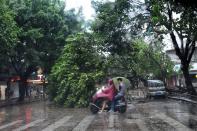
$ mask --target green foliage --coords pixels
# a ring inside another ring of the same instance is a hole
[[[67,39],[68,44],[64,47],[62,54],[54,66],[51,73],[49,81],[50,85],[48,90],[50,94],[52,100],[59,104],[63,104],[68,107],[72,107],[77,106],[83,107],[88,105],[90,97],[95,90],[95,83],[99,80],[104,76],[104,72],[102,71],[103,65],[103,63],[100,56],[99,55],[96,51],[95,47],[93,47],[94,40],[90,35],[85,33],[86,34],[82,33],[83,34],[78,34]]]
[[[131,0],[116,0],[115,2],[97,3],[95,1],[94,6],[97,13],[97,17],[93,23],[92,28],[94,36],[96,39],[97,45],[102,51],[109,52],[113,55],[116,54],[120,55],[124,55],[126,53],[131,51],[129,46],[130,46],[130,41],[136,37],[137,37],[142,34],[142,29],[144,25],[147,21],[147,17],[142,10],[139,10],[144,6],[142,3]]]
[[[29,67],[33,67],[40,66],[44,68],[46,73],[48,73],[55,61],[59,56],[66,42],[66,37],[71,34],[82,30],[81,25],[82,24],[78,19],[78,14],[74,13],[74,10],[72,10],[65,12],[65,6],[64,2],[57,0],[33,0],[35,1],[27,0],[9,0],[5,1],[1,1],[1,9],[0,7],[1,15],[0,14],[1,23],[0,28],[1,32],[0,36],[1,42],[1,51],[4,56],[0,58],[4,60],[9,60],[10,64],[16,71],[17,75],[24,76],[24,75],[28,76],[31,72],[27,72]]]
[[[193,39],[189,38],[192,40],[196,40],[197,38],[195,37],[197,33],[197,25],[196,23],[197,19],[196,14],[196,10],[192,8],[187,8],[173,1],[169,0],[165,0],[161,1],[157,0],[152,0],[148,1],[152,4],[150,4],[150,10],[153,22],[155,25],[155,29],[159,27],[160,26],[164,26],[166,32],[174,30],[178,35],[179,38],[180,36],[180,39],[187,38],[186,36],[192,37]],[[162,31],[163,28],[164,27],[160,28],[159,29],[161,29]]]
[[[17,36],[20,30],[17,26],[15,21],[14,20],[14,15],[13,11],[9,9],[9,8],[6,4],[4,0],[1,0],[0,3],[0,55],[4,57],[0,57],[1,62],[3,63],[8,62],[8,54],[9,52],[13,47],[16,44],[17,40]]]
[[[185,80],[185,82],[189,92],[192,94],[197,94],[194,88],[193,87],[191,80],[189,76],[189,66],[196,47],[197,37],[197,20],[196,9],[191,6],[189,7],[181,5],[183,4],[177,4],[177,1],[167,0],[161,0],[163,1],[157,0],[150,0],[150,13],[151,11],[152,18],[154,25],[154,29],[159,35],[168,34],[170,35],[176,54],[179,57],[181,65],[181,69],[183,73]],[[183,2],[184,3],[186,1],[182,1],[181,3]]]
[[[92,26],[93,34],[95,38],[97,47],[103,51],[108,53],[106,65],[108,68],[108,74],[115,76],[124,76],[131,77],[136,80],[137,79],[147,79],[150,74],[153,74],[153,76],[161,79],[168,77],[163,73],[168,74],[167,71],[171,70],[171,67],[167,67],[166,65],[172,65],[166,55],[162,52],[163,48],[161,49],[157,48],[153,50],[151,46],[150,46],[142,40],[142,36],[147,35],[152,35],[150,28],[152,23],[150,23],[150,16],[144,9],[144,4],[138,1],[128,0],[117,0],[114,2],[98,3],[94,3],[95,8],[97,13],[97,16]],[[160,13],[161,8],[158,1],[155,0],[154,11],[154,17],[151,17],[155,24],[163,18]],[[144,25],[148,24],[148,32],[143,33],[144,29]],[[163,63],[166,63],[165,68]],[[161,45],[159,42],[156,44]]]
[[[0,55],[0,59],[5,64],[2,66],[8,66],[15,70],[14,74],[15,73],[21,77],[25,81],[33,71],[35,71],[36,66],[40,66],[44,68],[45,73],[49,73],[56,60],[59,56],[63,48],[66,43],[66,38],[70,35],[82,30],[82,19],[78,19],[80,16],[80,12],[77,14],[72,10],[65,12],[65,5],[63,1],[59,0],[1,0],[0,3]],[[21,85],[19,92],[21,101],[24,95],[24,89],[25,84]]]
[[[45,68],[45,72],[49,72],[56,59],[58,58],[63,48],[66,43],[66,38],[71,34],[81,30],[80,22],[78,20],[78,16],[72,11],[65,12],[64,9],[65,9],[64,2],[57,0],[33,0],[35,1],[27,0],[11,0],[7,2],[10,8],[14,11],[16,16],[15,20],[20,28],[21,28],[21,32],[19,36],[18,35],[19,40],[16,46],[10,55],[12,56],[12,61],[17,69],[17,74],[23,74],[29,66],[34,66],[39,65]]]
[[[153,43],[149,45],[142,40],[140,39],[136,39],[132,44],[132,52],[128,53],[123,56],[116,55],[112,56],[111,55],[106,59],[108,59],[107,63],[109,70],[107,72],[113,76],[121,75],[120,76],[130,77],[133,81],[137,81],[140,79],[146,79],[150,78],[150,77],[159,79],[164,80],[170,76],[173,72],[172,73],[173,64],[165,53],[162,52],[163,48],[163,47],[158,46],[162,44],[157,43],[159,42],[153,44]]]
[[[186,8],[192,8],[192,9],[197,11],[197,3],[195,1],[191,0],[165,0],[168,1],[173,1],[175,5],[179,6],[180,5]]]
[[[150,68],[152,69],[151,72],[153,73],[153,77],[163,80],[165,82],[166,79],[170,77],[173,73],[173,68],[174,64],[173,63],[167,55],[167,54],[163,52],[163,49],[165,45],[161,44],[160,41],[156,41],[155,44],[153,41],[149,46],[147,50],[146,50],[144,55],[147,55],[148,57]]]

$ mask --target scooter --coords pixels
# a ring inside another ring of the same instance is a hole
[[[107,101],[106,105],[105,110],[109,111],[111,109],[111,105],[113,98],[115,95],[117,91],[115,87],[112,83],[112,81],[110,81],[108,85],[108,86],[101,88],[94,94],[91,100],[90,107],[90,111],[94,114],[96,114],[100,109],[101,111],[102,106],[105,100],[106,101]],[[114,109],[115,113],[117,111],[120,113],[125,113],[127,108],[127,103],[125,97],[122,97],[121,99],[116,102],[115,107],[115,111]]]

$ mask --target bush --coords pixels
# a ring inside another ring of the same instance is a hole
[[[49,77],[49,86],[48,90],[51,101],[52,100],[56,103],[61,105],[65,105],[67,107],[84,107],[88,105],[89,103],[89,99],[95,90],[95,82],[99,80],[104,76],[103,69],[103,65],[104,65],[100,56],[96,51],[95,47],[93,47],[93,41],[92,37],[87,34],[78,34],[76,35],[71,37],[66,41],[68,42],[63,51],[62,54],[52,69],[51,73]]]

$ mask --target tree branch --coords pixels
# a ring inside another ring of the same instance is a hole
[[[169,22],[170,22],[169,26],[169,30],[172,30],[172,25],[173,21],[172,16],[172,10],[170,6],[169,2],[167,2],[167,7],[168,5],[167,11],[168,9]]]
[[[9,56],[11,61],[11,63],[17,74],[21,73],[20,72],[15,63],[16,63],[16,60],[11,56]]]
[[[170,34],[173,44],[173,45],[175,49],[177,55],[182,61],[183,58],[183,54],[181,52],[179,47],[175,36],[172,30]]]
[[[184,49],[184,45],[183,40],[182,31],[180,31],[180,34],[177,28],[176,27],[175,22],[174,24],[174,28],[176,32],[177,33],[179,38],[181,42],[181,50],[182,54],[185,54],[186,51]]]
[[[191,46],[189,50],[191,50],[191,52],[188,57],[187,62],[190,63],[192,57],[195,50],[195,46],[196,44],[194,40],[193,39]]]
[[[186,59],[187,59],[189,51],[191,47],[189,47],[189,46],[191,42],[190,38],[188,36],[185,48],[185,55]],[[191,43],[191,45],[192,45],[192,44]]]

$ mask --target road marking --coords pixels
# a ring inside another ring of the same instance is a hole
[[[118,124],[118,116],[114,114],[110,114],[109,119],[108,128],[110,128],[106,131],[120,131],[120,130],[115,128],[115,121],[116,123],[116,124],[119,128],[120,124],[119,122]]]
[[[107,131],[122,131],[119,129],[111,128],[113,129],[107,129]]]
[[[114,122],[115,118],[113,117],[116,115],[110,114],[109,118],[109,122],[108,126],[109,128],[113,128],[114,126]]]
[[[138,126],[141,131],[148,131],[148,127],[146,126],[145,122],[139,119],[135,120],[135,122]]]
[[[8,124],[1,126],[0,125],[0,130],[11,126],[16,124],[22,122],[22,120],[19,120],[12,122]]]
[[[132,118],[134,119],[125,119],[126,123],[131,124],[137,124],[139,129],[142,131],[149,131],[149,130],[144,121],[144,119],[139,119],[144,117],[140,114],[132,114]]]
[[[42,122],[43,120],[44,122],[44,119],[41,119],[34,121],[25,125],[18,128],[12,131],[19,131],[24,130],[28,128],[32,127],[38,123]]]
[[[167,116],[168,115],[162,114],[164,113],[161,113],[157,114],[154,116],[162,120],[172,126],[178,131],[192,131],[192,130],[183,124],[172,118]]]
[[[72,119],[72,116],[66,116],[61,119],[50,125],[41,131],[52,131],[66,123],[71,117]]]
[[[95,115],[89,115],[91,116],[86,116],[73,130],[71,131],[86,131],[89,126],[95,117]]]

